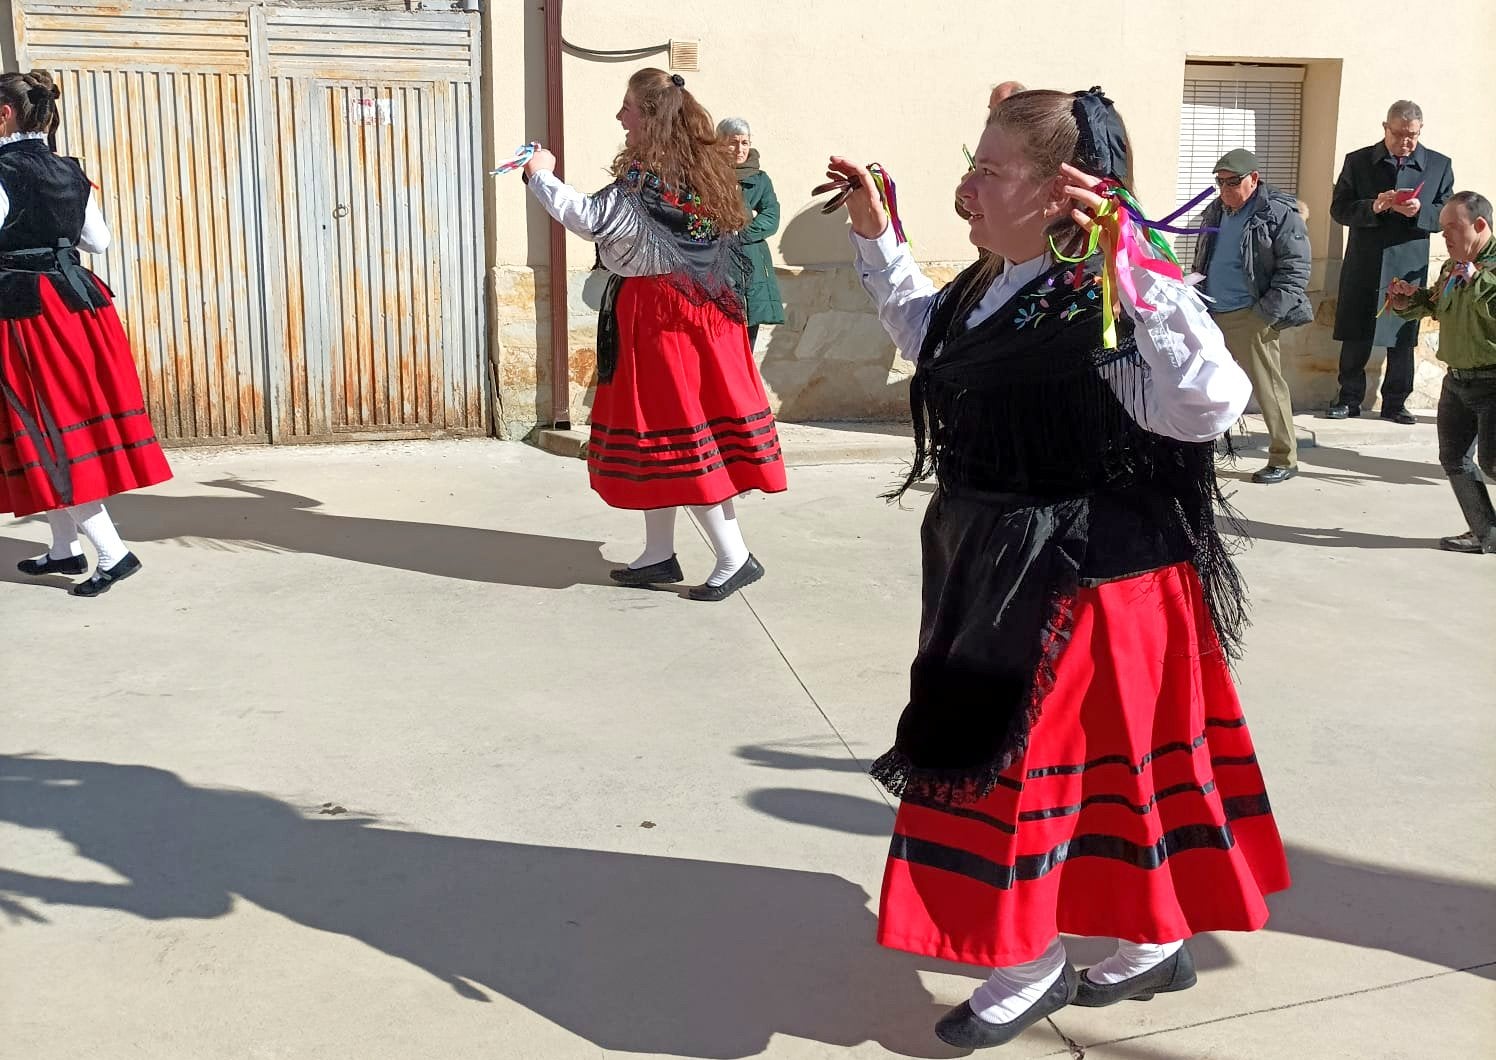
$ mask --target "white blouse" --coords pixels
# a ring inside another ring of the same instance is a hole
[[[77,242],[78,249],[91,254],[100,254],[105,252],[111,244],[112,237],[98,204],[96,192],[91,190],[86,208],[84,224]],[[0,138],[0,145],[26,140],[46,140],[45,135],[36,133],[22,133]],[[0,226],[4,225],[10,210],[10,197],[0,183]]]
[[[1196,292],[1184,283],[1163,277],[1140,266],[1131,267],[1139,297],[1156,308],[1144,312],[1122,291],[1123,308],[1137,324],[1136,339],[1146,369],[1141,399],[1129,388],[1114,385],[1114,391],[1135,420],[1154,433],[1184,441],[1201,442],[1217,439],[1239,419],[1252,393],[1251,382],[1226,349],[1224,338]],[[918,360],[939,290],[918,268],[907,245],[901,245],[888,227],[876,241],[852,235],[862,284],[879,307],[880,322],[906,359]],[[983,322],[1053,264],[1047,254],[1025,262],[1008,264],[966,320],[969,328]]]
[[[598,233],[605,223],[605,207],[596,196],[585,195],[562,181],[549,171],[537,171],[528,181],[527,187],[550,216],[576,235],[593,242],[598,242]],[[600,242],[598,248],[602,264],[608,271],[620,276],[660,275],[670,270],[654,255],[640,253],[642,226],[627,224],[614,227],[621,229],[616,237]]]

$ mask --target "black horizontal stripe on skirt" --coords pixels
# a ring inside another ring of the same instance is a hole
[[[747,427],[771,418],[772,414],[768,408],[744,417],[721,417],[693,426],[640,432],[627,429],[610,427],[604,424],[593,423],[591,428],[594,433],[601,433],[613,436],[645,440],[665,438],[680,435],[693,435],[722,426],[730,424]]]
[[[760,453],[778,448],[778,441],[773,440],[758,445],[732,444],[714,445],[700,452],[684,456],[663,459],[640,455],[628,456],[589,452],[594,462],[603,463],[624,464],[639,468],[664,468],[696,463],[729,454],[738,455]]]
[[[1123,795],[1106,793],[1090,796],[1076,804],[1024,811],[1019,814],[1018,822],[1040,821],[1075,815],[1093,805],[1116,805],[1127,809],[1140,816],[1153,812],[1158,801],[1180,794],[1208,795],[1217,789],[1213,780],[1201,785],[1186,783],[1171,786],[1156,792],[1145,805],[1134,803]],[[994,815],[963,807],[950,806],[905,795],[903,802],[985,824],[1011,835],[1016,835],[1018,826]]]
[[[594,465],[589,467],[589,474],[601,477],[621,478],[639,482],[667,479],[698,477],[724,468],[729,465],[742,463],[760,465],[775,463],[782,459],[781,454],[777,452],[765,457],[737,456],[726,456],[722,459],[701,467],[680,471],[668,471],[636,473],[619,470],[611,470]]]
[[[157,438],[154,434],[147,438],[127,443],[119,444],[64,458],[58,462],[68,466],[74,466],[110,453],[132,450],[159,443]],[[4,470],[5,477],[20,476],[24,471],[45,467],[44,461],[31,461],[13,469]]]
[[[111,413],[97,416],[72,424],[58,427],[58,432],[62,434],[73,432],[102,424],[109,421],[116,421],[146,414],[144,407],[119,413]],[[32,437],[31,432],[23,428],[8,436],[0,437],[0,445],[11,443],[21,437]]]
[[[1079,835],[1040,854],[1019,856],[1011,866],[998,863],[966,850],[896,832],[893,838],[889,857],[958,874],[998,889],[1009,890],[1017,883],[1040,879],[1069,860],[1082,857],[1107,858],[1147,870],[1159,869],[1170,857],[1193,849],[1229,850],[1236,844],[1228,822],[1271,812],[1265,792],[1257,795],[1239,796],[1223,801],[1227,825],[1192,824],[1169,830],[1155,844],[1139,845],[1117,836],[1098,834]]]
[[[716,431],[702,437],[678,441],[666,441],[662,443],[644,443],[634,440],[620,441],[588,441],[590,451],[616,451],[640,454],[680,452],[714,443],[723,444],[745,444],[757,438],[776,435],[776,426],[771,424],[765,427],[749,430]],[[777,436],[770,440],[777,443]]]

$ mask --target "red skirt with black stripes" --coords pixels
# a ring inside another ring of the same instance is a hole
[[[45,276],[39,278],[42,313],[34,317],[0,320],[0,512],[25,515],[104,499],[172,477],[145,407],[137,371],[123,327],[112,304],[96,310],[71,311]]]
[[[1290,885],[1286,859],[1235,689],[1192,566],[1181,564],[1079,592],[1074,628],[1024,755],[985,799],[958,807],[927,805],[906,797],[899,810],[881,898],[879,942],[890,947],[971,964],[1007,966],[1035,959],[1059,933],[1157,943],[1184,939],[1200,931],[1260,929],[1269,916],[1264,897]]]
[[[733,321],[713,303],[696,305],[665,277],[637,277],[624,280],[616,298],[619,356],[612,380],[597,387],[588,452],[591,487],[611,506],[626,509],[650,509],[681,505],[713,505],[751,490],[776,493],[786,488],[785,470],[774,419],[742,323]]]

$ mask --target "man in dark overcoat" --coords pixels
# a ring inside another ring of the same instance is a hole
[[[1405,406],[1414,386],[1414,354],[1419,332],[1418,321],[1406,321],[1389,311],[1378,316],[1390,281],[1397,277],[1422,288],[1427,282],[1430,234],[1439,231],[1439,212],[1454,190],[1451,159],[1420,144],[1423,115],[1417,104],[1404,100],[1393,104],[1384,123],[1384,141],[1348,154],[1332,194],[1331,217],[1349,230],[1340,279],[1334,338],[1341,341],[1339,394],[1328,416],[1338,419],[1360,415],[1366,389],[1366,368],[1373,346],[1388,347],[1386,371],[1381,388],[1381,418],[1408,425],[1415,421]]]

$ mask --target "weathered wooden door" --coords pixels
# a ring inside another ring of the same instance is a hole
[[[477,24],[470,16],[395,16],[369,13],[269,9],[260,13],[269,69],[267,111],[278,128],[271,143],[279,206],[266,234],[288,285],[283,318],[272,313],[272,336],[283,328],[286,386],[277,411],[285,433],[300,436],[353,435],[365,437],[481,433],[486,430],[482,311],[481,210],[477,92],[479,78]]]
[[[118,0],[15,0],[18,58],[23,66],[53,69],[64,87],[62,150],[81,156],[100,188],[116,244],[95,266],[117,291],[158,433],[179,442],[297,441],[484,433],[487,425],[482,284],[478,16],[456,13],[281,8],[271,0]]]

